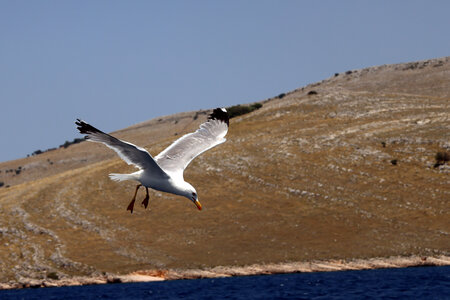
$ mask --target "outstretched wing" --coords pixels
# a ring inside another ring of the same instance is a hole
[[[86,134],[85,138],[89,141],[98,142],[102,143],[116,152],[126,163],[134,165],[140,169],[144,169],[161,176],[168,176],[160,167],[149,153],[144,149],[133,144],[123,141],[103,132],[82,120],[78,119],[75,123],[78,127],[77,128],[82,134]]]
[[[227,133],[229,125],[229,119],[227,111],[223,108],[216,108],[205,123],[201,124],[199,129],[192,133],[187,134],[178,139],[167,148],[155,157],[155,159],[159,166],[165,171],[172,174],[182,175],[184,170],[193,159],[202,153],[211,148],[226,141],[225,136]]]

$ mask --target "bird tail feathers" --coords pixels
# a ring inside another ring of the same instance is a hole
[[[132,180],[136,180],[135,176],[132,175],[134,174],[122,174],[112,173],[110,174],[109,175],[110,179],[114,181],[119,181]]]

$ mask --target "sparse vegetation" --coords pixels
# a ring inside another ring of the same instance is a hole
[[[66,142],[58,147],[60,148],[67,148],[71,145],[83,142],[86,139],[82,138],[76,138],[72,141],[64,141]],[[33,156],[37,155],[58,149],[53,147],[45,150],[41,150],[39,149],[35,151],[31,154],[31,156]],[[29,157],[30,155],[28,155],[26,156]]]
[[[310,91],[306,94],[309,95],[316,95],[319,93],[317,91],[313,90]]]
[[[249,113],[262,107],[262,104],[260,103],[254,103],[256,104],[248,105],[237,105],[225,108],[228,110],[229,118],[233,118],[241,115]]]

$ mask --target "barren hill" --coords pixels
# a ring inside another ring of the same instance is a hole
[[[133,171],[114,152],[101,145],[84,142],[23,159],[0,163],[0,214],[0,282],[26,278],[65,277],[96,274],[104,272],[123,273],[148,269],[178,269],[304,261],[316,259],[339,259],[385,257],[396,255],[450,255],[450,168],[448,163],[434,168],[436,152],[450,152],[450,57],[419,62],[374,67],[337,74],[328,79],[261,102],[264,106],[257,111],[231,119],[228,141],[198,157],[186,170],[185,179],[196,187],[204,209],[201,213],[187,199],[153,191],[150,200],[150,209],[137,208],[132,215],[125,210],[133,192],[134,183],[116,183],[109,180],[108,173]],[[196,129],[210,111],[199,111],[158,118],[112,133],[118,137],[145,147],[155,155],[182,134]]]

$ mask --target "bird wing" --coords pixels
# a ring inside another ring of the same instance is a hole
[[[183,171],[194,158],[211,148],[226,141],[225,136],[227,133],[229,125],[229,119],[227,111],[223,108],[216,108],[205,123],[201,124],[199,129],[192,133],[186,134],[177,140],[155,157],[156,161],[161,168],[167,172],[172,174],[183,175]]]
[[[113,150],[129,165],[134,165],[140,169],[143,169],[162,177],[169,177],[161,168],[146,150],[133,144],[123,141],[103,132],[82,120],[78,119],[75,123],[78,127],[77,128],[82,134],[86,134],[85,138],[89,141],[98,142],[102,143]]]

